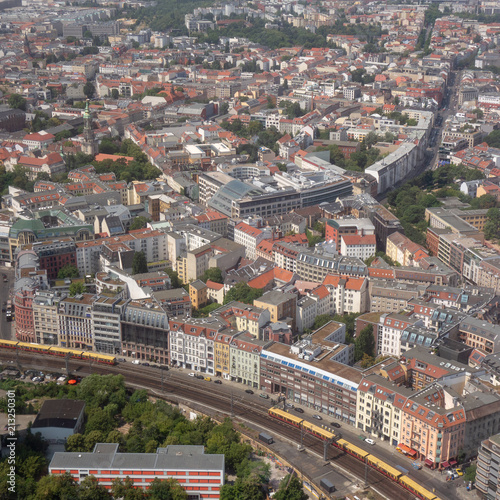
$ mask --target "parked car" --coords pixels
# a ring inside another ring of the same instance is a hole
[[[365,439],[364,441],[367,443],[371,445],[375,445],[375,441],[369,438]]]
[[[301,408],[295,407],[294,410],[299,413],[304,413],[304,410]]]
[[[338,423],[336,422],[331,422],[331,426],[332,426],[336,428],[340,428],[342,426]]]
[[[149,366],[151,365],[147,362],[142,363],[143,366]]]
[[[269,395],[265,393],[262,393],[258,396],[264,399],[269,399]]]
[[[244,391],[246,392],[244,393],[250,394],[254,394],[254,391],[250,389],[248,389]]]
[[[214,380],[214,383],[218,384],[222,384],[222,381],[220,380]]]
[[[290,403],[285,403],[285,408],[293,409],[294,407],[294,405]]]
[[[322,417],[320,415],[316,414],[314,414],[313,417],[314,418],[318,420],[322,420]]]
[[[197,373],[196,378],[201,380],[204,379],[204,376],[200,374],[198,374]]]
[[[460,468],[456,468],[455,470],[454,468],[454,472],[459,475],[457,476],[462,476],[464,475],[464,471]]]
[[[412,463],[412,467],[416,470],[418,470],[422,469],[422,465],[416,461],[413,461]]]
[[[126,359],[124,358],[117,358],[117,361],[120,362],[126,362]]]
[[[212,380],[211,377],[207,377],[209,376],[205,377],[204,376],[204,380],[210,382]]]
[[[195,377],[195,374],[192,372],[188,374],[190,377]]]

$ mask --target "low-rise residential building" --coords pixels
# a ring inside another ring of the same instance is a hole
[[[223,283],[217,283],[210,280],[207,280],[206,284],[207,288],[207,295],[209,302],[222,304],[224,300],[225,292]]]

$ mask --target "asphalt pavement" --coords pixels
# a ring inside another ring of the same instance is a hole
[[[0,266],[0,303],[3,310],[4,304],[7,300],[12,299],[11,295],[13,291],[14,277],[14,270],[11,268],[7,268],[3,266]],[[0,338],[3,340],[12,340],[14,333],[14,323],[6,321],[6,316],[4,312],[1,312],[0,325]],[[4,283],[1,275],[6,274],[8,279],[8,283]]]

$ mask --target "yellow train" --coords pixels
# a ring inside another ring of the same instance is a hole
[[[398,483],[418,497],[423,500],[442,500],[432,492],[421,486],[404,474],[375,456],[344,439],[338,439],[334,440],[335,434],[313,424],[299,417],[294,416],[287,412],[276,408],[271,408],[268,414],[300,429],[301,426],[310,433],[324,440],[328,439],[331,440],[333,445],[361,461],[366,463],[392,480]]]
[[[271,408],[268,412],[270,416],[271,416],[299,428],[301,427],[307,432],[321,439],[326,440],[332,440],[335,436],[335,434],[329,431],[307,421],[300,417],[293,415],[286,411],[276,408]]]
[[[0,340],[0,348],[5,349],[19,349],[25,351],[51,355],[55,356],[64,357],[69,355],[72,359],[91,360],[104,364],[112,365],[116,365],[116,357],[114,356],[80,350],[70,349],[54,346],[6,340]]]

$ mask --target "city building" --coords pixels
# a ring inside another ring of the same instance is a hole
[[[43,439],[52,445],[64,445],[68,437],[72,435],[83,431],[85,412],[85,402],[71,399],[51,399],[43,401],[42,405],[33,422],[32,427],[34,433],[40,433]]]
[[[110,490],[114,480],[124,480],[128,477],[132,480],[134,487],[147,489],[154,479],[166,480],[172,478],[179,482],[189,495],[199,499],[220,498],[220,490],[224,483],[225,468],[224,463],[224,455],[210,454],[204,454],[204,446],[182,445],[171,445],[164,448],[158,448],[156,453],[118,453],[118,444],[97,443],[92,452],[56,452],[49,465],[49,474],[56,475],[69,473],[78,484],[89,475],[94,476],[102,487]]]

